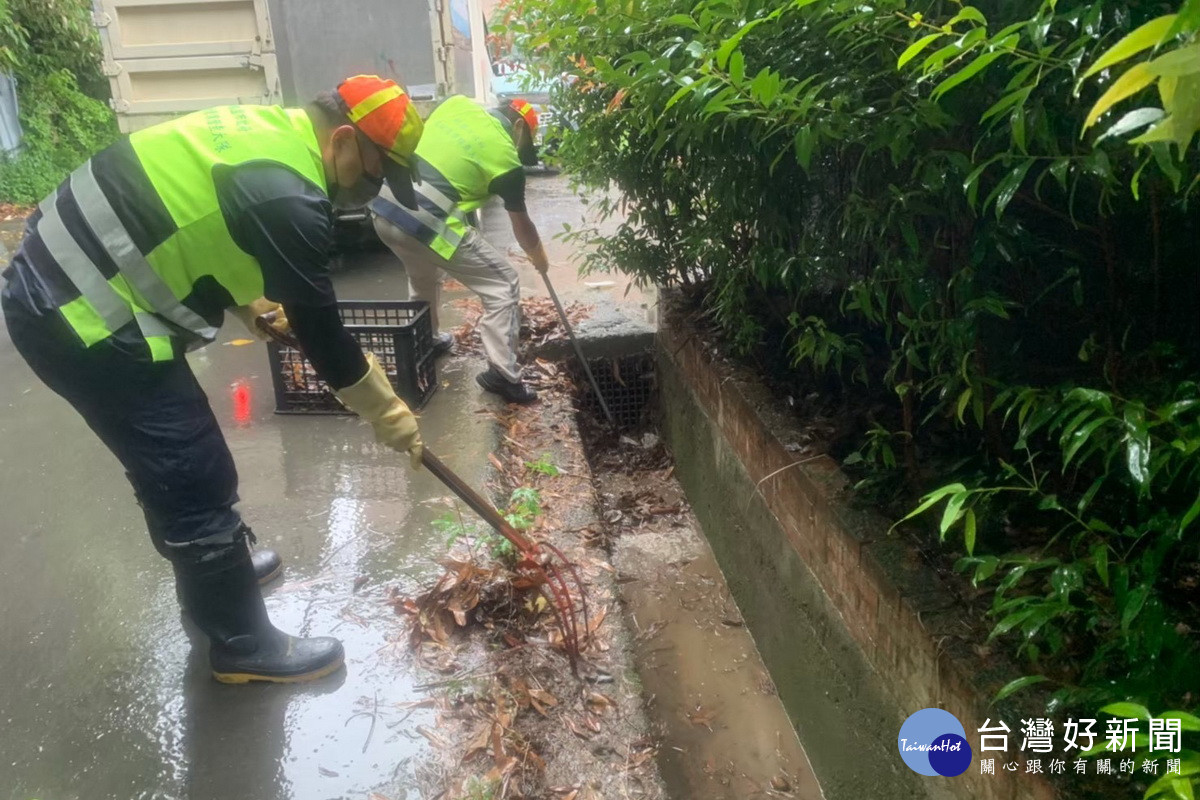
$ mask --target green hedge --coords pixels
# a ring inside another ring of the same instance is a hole
[[[846,464],[882,502],[936,513],[929,530],[957,554],[964,579],[993,588],[994,636],[1009,642],[1072,703],[1138,698],[1154,709],[1193,702],[1196,683],[1200,485],[1200,332],[1197,216],[1186,200],[1198,173],[1196,153],[1164,141],[1133,148],[1122,139],[1135,127],[1114,111],[1082,135],[1087,112],[1114,79],[1104,72],[1081,82],[1087,68],[1115,41],[1174,8],[1174,3],[993,0],[978,3],[824,0],[528,0],[512,5],[507,31],[541,71],[566,77],[554,103],[575,128],[560,150],[564,166],[586,185],[619,188],[622,200],[601,200],[601,210],[627,213],[615,235],[596,239],[590,269],[620,268],[649,281],[690,286],[734,347],[799,398],[815,389],[857,411],[857,437]],[[1195,27],[1182,26],[1163,43],[1189,53]],[[1200,75],[1180,74],[1178,89],[1200,102]]]

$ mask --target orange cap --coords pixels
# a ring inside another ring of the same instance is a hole
[[[523,99],[514,99],[509,105],[526,123],[532,137],[536,135],[539,120],[537,112],[529,102]]]
[[[349,120],[365,135],[385,152],[391,163],[385,162],[384,173],[396,197],[410,207],[415,207],[412,186],[412,156],[423,132],[423,123],[405,90],[393,81],[373,75],[355,75],[338,84],[337,93],[345,105]]]

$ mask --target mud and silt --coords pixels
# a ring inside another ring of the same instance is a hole
[[[606,542],[611,549],[625,617],[634,634],[633,655],[660,739],[659,762],[663,777],[676,797],[702,797],[717,800],[775,797],[823,798],[816,777],[683,491],[675,479],[672,459],[652,428],[647,427],[614,437],[595,425],[586,431]]]
[[[495,558],[496,539],[464,509],[449,514],[456,541],[439,580],[414,596],[396,599],[396,610],[405,617],[415,645],[415,662],[431,673],[428,705],[436,713],[435,723],[424,732],[433,744],[434,756],[421,770],[423,797],[457,798],[477,789],[492,797],[567,798],[666,798],[655,763],[656,740],[644,716],[640,687],[628,657],[629,637],[616,606],[612,568],[598,541],[590,477],[574,422],[572,408],[555,364],[538,364],[540,400],[536,406],[496,413],[502,442],[490,458],[495,473],[491,489],[502,510],[514,490],[535,493],[538,512],[525,522],[524,535],[557,545],[571,561],[585,589],[587,612],[571,580],[572,600],[585,644],[575,677],[564,647],[561,623],[543,594],[529,589],[510,558]]]

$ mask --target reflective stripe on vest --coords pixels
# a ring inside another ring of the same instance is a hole
[[[466,215],[482,206],[488,199],[492,182],[502,174],[522,167],[510,133],[503,122],[469,98],[457,94],[442,102],[427,118],[424,132],[416,150],[417,166],[422,179],[414,189],[423,210],[393,208],[380,215],[386,218],[408,216],[398,227],[407,231],[415,225],[421,225],[421,235],[415,236],[448,260],[471,228]],[[422,212],[428,212],[435,219],[429,220]]]
[[[83,216],[122,274],[150,306],[151,310],[180,328],[207,342],[215,340],[218,330],[193,311],[182,304],[152,268],[134,243],[94,177],[90,161],[71,174],[70,185]]]
[[[111,334],[133,320],[133,311],[112,287],[68,231],[57,209],[58,189],[38,204],[43,216],[38,223],[38,232],[47,250],[79,292],[81,297],[99,317],[107,334]],[[88,339],[98,340],[105,337],[86,336],[80,332],[86,343]]]
[[[174,331],[152,314],[132,309],[84,252],[65,226],[57,208],[58,190],[38,204],[43,216],[38,224],[38,232],[47,250],[80,293],[80,297],[65,306],[64,314],[88,346],[102,340],[130,322],[135,322],[151,347],[153,361],[170,360],[173,350],[169,347],[163,348],[161,338],[173,336]],[[102,330],[94,330],[89,323],[98,320]],[[72,175],[72,191],[76,190]]]
[[[375,198],[369,205],[372,211],[396,225],[402,230],[420,240],[448,261],[456,251],[464,236],[468,226],[466,216],[453,201],[427,181],[413,187],[418,204],[418,209],[410,209],[381,196]],[[423,199],[444,214],[445,218],[436,216],[420,204]],[[452,227],[451,219],[459,224],[459,228]]]

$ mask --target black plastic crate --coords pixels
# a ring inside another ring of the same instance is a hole
[[[435,361],[432,350],[433,340],[428,303],[421,301],[341,301],[337,306],[347,329],[365,351],[374,354],[401,398],[413,409],[422,407],[437,388]],[[276,414],[327,414],[350,413],[337,399],[301,352],[291,347],[269,341],[268,353],[276,399]]]

